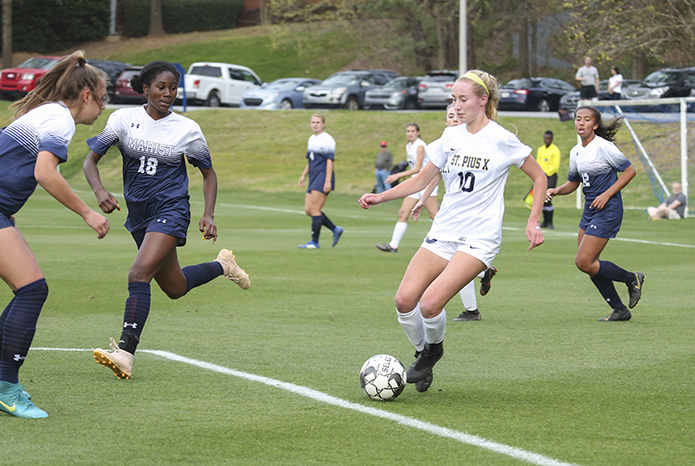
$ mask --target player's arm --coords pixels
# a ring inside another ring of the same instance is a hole
[[[434,190],[437,186],[442,177],[440,172],[434,176],[425,189],[422,193],[422,195],[416,204],[412,209],[410,215],[413,219],[417,221],[423,208],[425,204],[425,200],[429,199],[430,196]]]
[[[105,188],[101,180],[99,170],[97,165],[103,156],[90,150],[83,164],[83,171],[87,181],[96,196],[99,206],[104,213],[111,213],[116,209],[121,210],[116,198],[109,192]]]
[[[555,188],[547,189],[546,194],[546,200],[549,200],[558,195],[564,195],[569,194],[575,191],[579,187],[580,183],[579,181],[568,181],[559,187]]]
[[[109,232],[109,224],[105,217],[89,208],[85,202],[78,196],[77,196],[57,170],[59,159],[53,153],[43,150],[38,153],[34,172],[34,176],[37,182],[53,197],[66,207],[81,216],[88,225],[97,232],[98,238],[102,238]]]
[[[199,168],[203,178],[203,190],[205,207],[203,215],[199,223],[199,231],[203,233],[203,239],[212,239],[214,245],[218,235],[217,228],[214,222],[214,211],[216,203],[218,185],[216,173],[213,167],[208,168]]]
[[[334,163],[333,159],[326,159],[326,171],[323,192],[328,194],[331,190],[332,186],[331,179],[332,181]]]
[[[370,193],[365,193],[358,201],[361,207],[367,209],[372,205],[376,205],[391,200],[404,198],[409,195],[423,190],[432,179],[440,170],[430,161],[420,172],[417,177],[410,178],[394,187],[388,190],[378,194]]]
[[[388,176],[385,181],[388,183],[392,183],[400,178],[419,173],[421,171],[425,153],[425,147],[420,145],[417,149],[416,161],[414,167],[410,169],[394,174]]]
[[[299,186],[302,187],[304,186],[304,182],[309,170],[309,163],[307,162],[299,178],[298,183]]]
[[[594,209],[602,209],[607,204],[608,200],[624,188],[631,180],[636,175],[636,171],[633,165],[629,165],[620,175],[614,184],[604,192],[595,198],[590,207]]]
[[[533,203],[527,224],[526,231],[527,237],[530,242],[529,250],[534,248],[544,242],[544,238],[543,233],[539,226],[542,209],[544,201],[543,196],[534,196]],[[532,156],[528,156],[521,167],[522,171],[533,180],[533,191],[540,193],[545,192],[547,188],[547,177],[536,160]]]

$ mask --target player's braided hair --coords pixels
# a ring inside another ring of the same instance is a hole
[[[22,99],[12,104],[10,108],[16,108],[15,118],[18,118],[44,103],[62,101],[69,103],[77,101],[82,91],[87,88],[94,94],[101,87],[106,85],[109,77],[101,70],[86,63],[84,51],[77,51],[63,59],[42,77],[35,89],[31,91]]]
[[[130,81],[132,89],[139,94],[144,94],[143,85],[147,85],[149,87],[154,79],[162,72],[169,71],[179,80],[180,74],[176,67],[170,63],[165,61],[153,61],[143,67],[140,73],[133,76]]]

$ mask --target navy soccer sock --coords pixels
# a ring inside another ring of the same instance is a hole
[[[1,349],[2,345],[3,338],[2,338],[4,326],[5,322],[14,302],[14,297],[9,303],[4,310],[2,314],[0,314],[0,347]]]
[[[150,308],[151,295],[150,284],[146,282],[130,282],[128,285],[129,297],[126,301],[124,315],[123,332],[118,347],[134,354],[138,342],[143,328],[149,314]],[[135,338],[129,337],[131,334]]]
[[[612,281],[608,279],[601,278],[597,275],[593,277],[592,276],[591,280],[599,291],[602,296],[608,304],[612,309],[621,309],[625,308],[616,290]]]
[[[633,281],[635,277],[634,274],[629,272],[625,270],[613,263],[608,261],[599,261],[600,267],[596,277],[625,283],[629,283]]]
[[[182,271],[186,279],[186,293],[188,293],[191,289],[204,284],[223,274],[224,270],[222,266],[219,262],[214,261],[183,267]]]
[[[47,281],[43,278],[16,290],[14,299],[2,314],[4,319],[2,327],[2,346],[0,352],[0,381],[12,383],[18,383],[18,372],[26,357],[35,333],[37,320],[48,295],[48,288]]]
[[[312,237],[312,241],[316,243],[320,242],[319,241],[320,230],[323,222],[323,217],[324,216],[321,215],[317,216],[312,216],[312,232],[311,230]]]
[[[326,227],[332,231],[336,228],[335,224],[324,214],[326,213],[321,212],[322,218],[322,225]]]

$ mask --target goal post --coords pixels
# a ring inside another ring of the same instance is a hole
[[[693,212],[689,195],[689,180],[695,178],[695,163],[687,156],[695,154],[695,97],[657,99],[605,101],[596,101],[580,100],[577,107],[588,106],[597,107],[602,113],[604,121],[619,117],[623,117],[624,129],[617,134],[616,143],[629,159],[634,163],[639,159],[641,163],[641,169],[648,178],[651,190],[644,188],[644,183],[631,183],[625,188],[626,196],[630,200],[625,207],[637,209],[661,203],[671,194],[671,184],[679,180],[688,202],[686,213]]]

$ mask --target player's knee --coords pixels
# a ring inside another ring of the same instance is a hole
[[[149,283],[152,279],[152,274],[148,271],[140,267],[132,266],[129,272],[128,277],[128,282],[145,282]]]
[[[581,271],[585,273],[589,273],[591,264],[592,261],[589,261],[584,258],[580,257],[576,257],[575,260],[575,264],[577,268]]]
[[[397,311],[401,313],[407,313],[413,310],[417,305],[418,301],[412,297],[405,294],[397,292],[395,299],[395,303]]]
[[[186,293],[185,287],[184,289],[175,288],[177,289],[172,288],[162,289],[165,293],[170,299],[175,300],[183,297]]]

